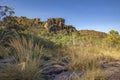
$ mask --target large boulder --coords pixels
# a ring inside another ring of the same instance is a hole
[[[10,57],[6,57],[2,59],[0,59],[0,63],[15,63],[15,57],[13,56],[8,56]]]
[[[57,64],[52,64],[48,62],[46,62],[46,63],[42,65],[40,69],[43,69],[39,71],[41,72],[39,73],[43,74],[45,80],[54,80],[55,76],[65,71],[67,71],[67,70],[66,66],[61,65]]]
[[[80,78],[83,74],[83,72],[77,71],[72,72],[74,71],[66,71],[68,72],[63,72],[60,74],[55,76],[54,80],[80,80]]]
[[[15,63],[15,58],[12,56],[8,56],[10,57],[7,57],[0,59],[0,69],[6,68],[6,67],[10,66],[10,65]]]
[[[58,74],[66,70],[66,68],[60,65],[51,65],[53,66],[49,66],[44,68],[39,72],[44,75],[49,75]]]
[[[104,62],[101,64],[102,70],[103,68],[105,72],[107,77],[108,77],[109,80],[120,80],[120,61],[112,61],[110,62]]]

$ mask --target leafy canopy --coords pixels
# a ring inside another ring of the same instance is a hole
[[[14,9],[7,6],[1,6],[0,4],[0,20],[3,18],[7,16],[11,16],[16,12],[13,11]]]

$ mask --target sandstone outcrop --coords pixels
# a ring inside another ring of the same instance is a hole
[[[61,18],[51,18],[49,19],[45,22],[44,27],[47,31],[51,32],[55,32],[60,30],[64,30],[65,29],[70,32],[76,31],[75,27],[74,27],[70,25],[65,25],[65,19]]]

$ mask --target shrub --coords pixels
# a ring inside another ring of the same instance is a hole
[[[106,36],[103,40],[104,43],[111,47],[120,47],[120,37],[118,32],[114,30],[111,30],[111,32],[110,30],[107,36],[107,38]]]

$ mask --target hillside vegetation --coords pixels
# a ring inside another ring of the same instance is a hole
[[[0,23],[0,80],[119,80],[120,78],[119,74],[120,74],[120,42],[120,36],[118,32],[118,31],[113,30],[109,31],[109,33],[100,32],[92,30],[81,30],[79,31],[75,29],[76,28],[71,25],[66,25],[65,23],[65,19],[61,18],[50,18],[46,21],[42,21],[41,22],[39,18],[30,19],[26,17],[7,16],[3,16],[3,14]]]

